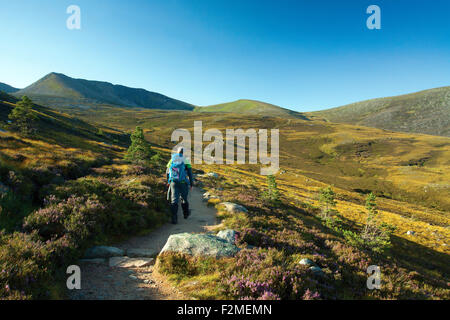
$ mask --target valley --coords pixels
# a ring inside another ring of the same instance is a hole
[[[55,81],[53,74],[50,79],[59,85],[52,92],[40,91],[40,85],[11,94],[0,94],[0,173],[2,193],[0,219],[0,267],[8,272],[0,278],[7,286],[0,289],[0,297],[19,299],[58,299],[67,297],[64,288],[50,280],[63,278],[64,266],[79,259],[86,248],[95,244],[111,244],[158,229],[168,219],[163,170],[171,149],[177,143],[170,140],[175,129],[187,129],[194,137],[194,121],[202,121],[203,133],[209,129],[279,129],[279,172],[273,176],[278,199],[269,202],[266,195],[274,187],[267,177],[260,174],[261,164],[205,165],[194,164],[200,187],[214,196],[205,203],[217,209],[220,222],[215,231],[234,229],[240,234],[238,244],[242,250],[235,258],[217,259],[165,255],[158,258],[157,269],[185,296],[197,299],[277,298],[282,299],[449,299],[450,263],[450,138],[444,136],[393,131],[354,124],[329,122],[322,115],[295,112],[253,100],[239,100],[229,104],[207,107],[188,107],[173,101],[158,110],[158,101],[148,107],[120,106],[89,94],[82,95],[68,89],[64,81]],[[389,248],[381,253],[372,252],[356,241],[367,220],[367,195],[375,194],[380,222],[394,227]],[[32,111],[36,116],[33,134],[24,135],[9,128],[8,117],[22,93],[29,93],[35,103]],[[138,164],[124,159],[132,133],[137,126],[142,127],[145,138],[151,145],[152,157]],[[382,265],[384,286],[379,292],[365,289],[365,270],[370,264]],[[321,194],[329,186],[334,190],[336,218],[324,219]],[[222,201],[237,203],[247,208],[249,212],[230,215],[219,206]],[[302,259],[310,259],[323,270],[325,277],[311,274],[297,263]],[[239,289],[242,280],[265,289],[254,292]],[[29,277],[35,277],[36,283],[28,287]],[[248,144],[244,147],[248,159]],[[200,173],[215,173],[209,177]]]

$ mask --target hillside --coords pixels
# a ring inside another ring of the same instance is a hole
[[[193,110],[196,112],[209,112],[228,113],[247,114],[256,115],[277,117],[300,118],[305,118],[303,115],[297,112],[274,105],[258,101],[241,99],[236,101],[220,104],[202,107],[197,107]]]
[[[433,135],[450,136],[450,87],[442,87],[409,94],[391,97],[374,99],[355,103],[327,110],[308,113],[308,116],[315,118],[324,118],[331,122],[336,122],[354,124],[396,131],[429,134]]]
[[[49,261],[59,261],[47,269],[63,275],[67,265],[72,264],[90,243],[107,244],[113,239],[124,238],[144,229],[155,228],[164,221],[165,193],[163,182],[164,157],[156,164],[153,159],[149,162],[150,167],[134,166],[115,159],[123,156],[124,147],[95,134],[100,128],[109,136],[141,126],[148,140],[167,149],[174,145],[170,141],[172,131],[177,128],[191,129],[195,120],[203,120],[203,129],[254,128],[280,128],[280,170],[275,177],[279,194],[279,202],[273,203],[265,199],[269,180],[259,174],[259,165],[194,165],[194,169],[217,173],[217,177],[199,176],[202,188],[218,197],[209,199],[208,204],[215,205],[222,201],[234,202],[246,207],[248,212],[228,214],[219,210],[220,229],[230,228],[239,232],[238,245],[242,249],[236,257],[227,259],[204,259],[181,256],[159,256],[156,268],[169,279],[178,290],[196,299],[240,299],[249,297],[247,290],[237,291],[242,283],[269,283],[273,298],[292,299],[322,298],[329,299],[447,299],[449,295],[449,229],[449,138],[388,132],[380,129],[310,120],[252,115],[244,117],[235,113],[168,111],[95,106],[91,109],[69,108],[80,119],[37,106],[43,135],[29,139],[7,132],[0,133],[1,150],[0,181],[23,197],[29,197],[28,186],[21,181],[31,176],[36,186],[33,190],[35,207],[17,216],[7,212],[17,212],[12,204],[0,204],[4,208],[0,219],[8,221],[6,236],[0,237],[0,266],[8,272],[0,275],[0,296],[20,295],[23,288],[27,298],[49,298],[56,278],[48,271],[39,273],[37,284],[27,288],[25,280],[28,274],[11,276],[16,264],[47,265]],[[348,234],[359,234],[366,220],[365,198],[370,191],[376,194],[380,220],[396,227],[392,240],[392,246],[387,253],[376,254],[352,241]],[[318,201],[320,189],[329,185],[336,193],[337,220],[325,220],[320,216],[324,205]],[[367,265],[377,264],[383,269],[383,290],[365,290]],[[309,259],[319,266],[324,273],[317,275],[298,263],[303,259]],[[15,289],[10,292],[2,291],[6,282]],[[42,250],[46,262],[40,260],[41,254],[30,255],[37,250]],[[2,103],[0,110],[13,107],[12,103]],[[67,257],[67,246],[77,254]],[[43,201],[47,195],[54,195],[54,201]],[[260,298],[260,291],[251,293],[251,298]],[[0,118],[6,121],[6,111]],[[19,253],[11,256],[12,249]],[[67,127],[58,121],[67,122]]]
[[[156,228],[166,220],[163,186],[160,182],[161,166],[157,157],[152,162],[152,167],[135,165],[122,160],[130,139],[128,135],[106,126],[90,124],[84,121],[39,105],[33,105],[33,111],[37,117],[33,125],[36,131],[26,135],[11,130],[7,123],[9,113],[15,106],[15,99],[2,92],[0,99],[0,271],[0,299],[62,299],[66,297],[66,283],[65,274],[68,265],[75,264],[88,246],[101,242],[110,242],[119,238],[130,236],[140,231]]]
[[[74,106],[87,108],[93,104],[107,104],[125,107],[138,107],[152,109],[185,110],[192,110],[194,107],[187,103],[167,97],[158,93],[150,92],[143,89],[137,89],[119,85],[114,85],[107,82],[93,81],[81,79],[75,79],[59,73],[51,73],[27,87],[13,94],[17,97],[27,95],[36,102],[44,105],[53,106]]]
[[[8,93],[13,93],[19,91],[20,89],[15,88],[4,83],[1,83],[0,81],[0,91],[2,91]]]
[[[129,131],[136,125],[143,127],[147,140],[169,149],[175,144],[170,142],[171,133],[177,128],[185,128],[192,131],[194,121],[202,119],[204,131],[214,127],[223,132],[228,128],[278,128],[280,132],[280,171],[275,175],[281,203],[273,205],[264,198],[268,188],[267,178],[259,174],[260,165],[193,165],[194,169],[217,173],[217,178],[199,175],[203,190],[212,195],[208,202],[212,206],[224,201],[237,203],[246,207],[249,212],[229,214],[219,211],[220,229],[229,228],[239,232],[239,246],[243,249],[236,258],[220,260],[194,258],[183,256],[159,256],[157,270],[167,275],[177,289],[196,299],[239,299],[248,297],[248,291],[238,291],[240,283],[271,283],[271,291],[283,299],[300,299],[306,289],[315,290],[325,299],[446,299],[449,295],[447,284],[449,277],[449,243],[450,175],[450,139],[446,137],[408,134],[352,125],[253,115],[244,116],[234,113],[185,112],[146,110],[140,109],[135,112],[118,108],[109,108],[93,113],[86,110],[77,110],[77,117],[110,125],[121,130]],[[359,233],[367,219],[365,200],[370,191],[375,194],[381,221],[396,227],[389,252],[380,256],[359,247],[349,237],[349,232]],[[336,193],[338,220],[329,222],[321,218],[323,207],[319,200],[320,189],[330,185]],[[371,264],[382,265],[384,290],[365,290],[366,268]],[[305,270],[298,270],[298,262],[307,257],[323,269],[327,276],[316,278]],[[282,275],[298,275],[305,287],[291,295],[284,288],[292,289],[290,283],[274,277],[275,271],[280,271]],[[320,285],[310,284],[309,279],[319,280]]]
[[[228,128],[278,128],[280,132],[280,166],[286,168],[291,168],[301,174],[344,189],[362,194],[370,190],[383,197],[397,199],[444,211],[450,210],[449,159],[450,138],[427,135],[416,135],[386,131],[380,129],[343,124],[329,123],[323,121],[295,119],[286,119],[275,117],[262,117],[258,115],[249,115],[244,118],[236,113],[183,112],[182,117],[180,111],[134,110],[110,107],[91,110],[74,109],[73,114],[87,121],[108,125],[123,131],[130,132],[137,125],[143,127],[149,141],[161,146],[169,146],[172,132],[179,127],[192,130],[194,121],[201,120],[203,124],[203,129],[216,128],[223,132]]]

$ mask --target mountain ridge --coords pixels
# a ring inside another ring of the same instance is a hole
[[[52,72],[25,88],[13,94],[17,96],[25,95],[29,96],[38,103],[50,105],[64,105],[71,104],[76,106],[82,104],[107,104],[125,107],[138,107],[152,109],[183,110],[193,110],[194,106],[185,102],[168,97],[164,95],[139,88],[132,88],[121,85],[117,85],[107,82],[72,78],[60,73]]]
[[[2,91],[9,94],[12,93],[19,91],[20,89],[13,87],[5,83],[0,82],[0,91]]]
[[[450,86],[446,86],[419,91],[402,95],[380,98],[371,99],[353,103],[342,106],[324,110],[312,112],[308,112],[306,115],[312,118],[322,118],[332,122],[353,124],[395,131],[416,133],[446,136],[450,136]]]

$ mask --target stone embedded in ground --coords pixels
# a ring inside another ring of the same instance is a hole
[[[231,244],[233,244],[234,246],[237,237],[237,233],[236,231],[231,229],[226,229],[228,230],[223,230],[217,233],[217,237],[225,240]]]
[[[209,177],[217,178],[220,176],[216,173],[214,172],[211,172],[207,173],[208,178]]]
[[[153,258],[146,258],[142,257],[140,258],[118,257],[111,257],[109,260],[109,266],[112,267],[121,267],[125,268],[140,267],[144,267],[153,264],[154,260]]]
[[[203,199],[204,201],[208,201],[210,199],[218,199],[218,197],[214,195],[213,195],[209,192],[205,192],[203,195]]]
[[[99,258],[107,258],[120,256],[124,256],[124,251],[120,249],[115,247],[101,246],[96,246],[87,250],[85,254],[84,258],[88,259]]]
[[[324,274],[323,270],[319,267],[315,266],[312,266],[309,268],[314,274],[319,275],[324,275]]]
[[[235,255],[240,250],[236,246],[231,244],[225,240],[209,234],[197,234],[182,233],[176,234],[170,236],[160,253],[169,252],[177,252],[195,256],[210,256],[218,258],[223,257],[230,257]]]
[[[159,252],[153,249],[142,249],[136,248],[134,249],[128,249],[126,252],[127,256],[131,258],[135,258],[142,257],[150,258],[156,256],[158,253]]]
[[[249,211],[244,207],[238,204],[229,202],[223,202],[219,204],[219,206],[225,208],[227,212],[232,213],[238,213],[243,212],[245,213]]]
[[[316,264],[313,261],[307,258],[304,258],[300,260],[299,264],[304,265],[313,266]]]
[[[102,264],[106,263],[106,259],[102,258],[95,258],[93,259],[80,259],[79,262],[82,263],[101,264]]]

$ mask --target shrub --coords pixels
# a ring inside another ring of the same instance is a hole
[[[272,175],[268,175],[267,178],[267,182],[268,186],[266,191],[264,192],[263,193],[263,198],[266,202],[267,201],[273,205],[275,205],[279,204],[280,198],[280,196],[275,177]]]
[[[30,202],[24,202],[24,200],[17,196],[17,194],[11,191],[3,194],[0,193],[0,230],[6,230],[7,232],[11,232],[18,229],[21,225],[24,217],[30,213],[33,208]]]
[[[323,219],[327,219],[336,212],[334,209],[336,207],[335,194],[335,193],[329,185],[327,188],[321,188],[319,191],[319,201],[322,207],[321,216]]]
[[[302,299],[303,297],[316,299],[320,297],[319,291],[326,292],[326,286],[316,279],[316,277],[307,267],[297,264],[292,264],[288,263],[289,259],[281,252],[275,249],[261,250],[251,250],[243,249],[236,256],[236,261],[225,271],[222,283],[224,292],[230,297],[237,299],[269,299],[273,300],[278,299]]]
[[[360,234],[347,230],[343,232],[345,239],[351,244],[358,247],[367,249],[380,254],[382,253],[391,247],[391,242],[390,238],[395,229],[395,227],[388,224],[379,222],[379,216],[376,204],[376,197],[372,192],[366,197],[366,205],[367,215],[366,222]]]
[[[0,234],[0,299],[4,298],[15,299],[29,299],[32,295],[36,298],[41,298],[48,297],[47,289],[52,279],[51,275],[48,271],[51,264],[50,253],[44,242],[40,241],[36,233],[29,234],[17,233],[10,235]]]
[[[131,162],[148,162],[152,155],[151,147],[149,143],[145,139],[143,129],[137,126],[135,130],[131,136],[131,144],[126,153],[124,159]]]
[[[211,257],[194,257],[184,254],[176,252],[167,252],[158,256],[158,260],[157,265],[158,270],[165,274],[174,275],[180,277],[195,276],[200,274],[204,275],[205,274],[214,272],[218,266],[215,259]]]
[[[58,202],[52,197],[48,206],[35,212],[27,217],[24,224],[24,229],[28,231],[37,231],[39,235],[48,240],[67,236],[69,239],[81,244],[88,239],[101,232],[100,226],[104,224],[106,219],[104,212],[106,207],[97,200],[89,199],[73,196],[64,201]]]
[[[22,101],[18,102],[15,108],[11,112],[8,117],[12,122],[11,128],[18,131],[23,134],[26,135],[30,134],[33,130],[33,125],[37,117],[33,110],[33,103],[27,96],[23,96]]]

